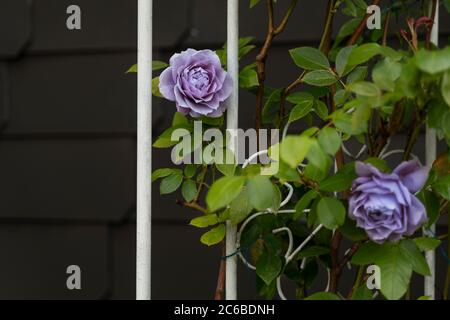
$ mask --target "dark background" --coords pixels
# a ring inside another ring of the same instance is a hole
[[[137,0],[0,0],[0,298],[82,299],[133,299],[135,287],[135,218],[136,76],[124,73],[136,60]],[[213,297],[220,256],[218,248],[207,248],[199,243],[201,232],[186,224],[196,214],[175,205],[175,196],[160,197],[155,183],[153,202],[153,298],[208,299]],[[221,47],[226,38],[226,0],[154,0],[154,58],[167,61],[173,52],[190,47],[215,49]],[[290,60],[287,49],[303,45],[316,45],[322,31],[326,0],[301,0],[284,34],[275,41],[268,60],[268,84],[279,87],[296,78],[298,70]],[[241,36],[255,35],[260,45],[266,29],[264,6],[260,4],[250,12],[247,0],[241,0]],[[153,99],[154,137],[169,125],[175,106],[160,99]],[[255,298],[255,274],[240,265],[239,298]],[[241,92],[240,127],[251,127],[254,110],[254,96]],[[66,8],[72,4],[80,5],[82,12],[82,31],[69,31],[66,27]],[[72,264],[80,265],[82,273],[82,290],[69,291],[66,287],[66,267]],[[441,14],[441,42],[447,44],[450,31],[449,14]],[[154,168],[165,167],[170,159],[167,151],[154,150]],[[438,254],[440,284],[446,261]],[[280,0],[275,10],[282,13],[288,1]],[[423,138],[414,151],[423,157]],[[257,54],[254,50],[243,63],[248,63]],[[324,288],[324,281],[318,281],[317,289]],[[417,281],[418,296],[422,280]],[[337,17],[336,26],[344,20]]]

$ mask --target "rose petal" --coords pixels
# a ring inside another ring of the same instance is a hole
[[[402,163],[392,172],[397,174],[400,178],[403,184],[411,193],[415,193],[421,189],[427,180],[430,168],[426,166],[421,166],[417,160],[406,161]]]

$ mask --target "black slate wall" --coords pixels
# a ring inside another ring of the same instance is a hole
[[[136,60],[136,0],[0,0],[0,298],[114,299],[134,297],[135,203],[136,77],[123,74]],[[174,197],[158,197],[158,185],[154,185],[153,290],[155,298],[211,298],[214,291],[220,252],[200,245],[198,240],[201,232],[185,225],[195,214],[174,205]],[[191,46],[197,48],[219,48],[226,39],[226,0],[154,0],[154,19],[155,59],[167,60],[173,52]],[[319,39],[326,1],[302,1],[286,31],[275,43],[268,61],[268,81],[272,86],[282,85],[286,79],[295,79],[297,72],[288,56],[287,49],[300,45],[315,44]],[[261,43],[265,30],[264,5],[248,11],[247,1],[241,1],[241,32],[242,36],[255,35]],[[154,136],[160,133],[170,121],[175,106],[165,101],[154,99]],[[241,95],[240,125],[245,128],[252,125],[254,99],[244,91]],[[82,12],[82,30],[70,32],[66,27],[66,8],[72,4],[80,5]],[[66,267],[72,264],[80,265],[82,272],[82,290],[69,291],[66,287]],[[255,298],[253,272],[240,268],[240,298]],[[163,167],[171,157],[167,151],[154,150],[154,168]],[[442,40],[447,41],[450,29],[449,16],[442,16]],[[287,4],[281,1],[280,8]]]

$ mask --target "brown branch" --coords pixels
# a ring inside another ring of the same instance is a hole
[[[414,119],[411,124],[410,130],[409,130],[407,142],[405,150],[403,156],[403,160],[408,160],[409,158],[415,143],[417,140],[422,126],[424,122],[424,119],[422,115],[420,110],[417,110],[415,114]]]
[[[275,36],[279,34],[284,31],[288,21],[292,14],[298,1],[299,0],[291,0],[291,2],[284,17],[278,27],[275,27],[273,9],[273,0],[266,0],[266,4],[268,15],[268,28],[266,37],[263,45],[261,49],[256,58],[256,69],[258,77],[258,88],[256,98],[255,128],[258,132],[261,128],[262,124],[262,110],[264,93],[265,73],[265,65],[268,54],[269,49]]]
[[[284,17],[278,27],[274,30],[274,34],[277,35],[281,33],[285,30],[287,23],[294,10],[298,0],[292,0],[290,4]]]
[[[214,300],[224,300],[225,284],[225,261],[224,257],[226,253],[225,247],[226,249],[225,242],[222,241],[221,246],[222,257],[220,263],[218,275],[217,284],[215,293]]]
[[[201,206],[196,202],[187,202],[179,200],[178,200],[175,202],[179,205],[202,212],[203,214],[207,214],[208,213],[206,209]]]
[[[327,6],[327,13],[325,21],[325,25],[321,40],[320,42],[319,49],[320,50],[326,54],[329,52],[330,48],[333,27],[334,15],[336,12],[336,0],[329,0]]]
[[[389,10],[387,14],[384,26],[382,41],[382,45],[385,46],[386,46],[390,22],[392,12]]]
[[[339,280],[342,270],[340,267],[338,259],[340,245],[342,240],[342,235],[340,231],[336,230],[333,235],[331,242],[330,253],[331,259],[330,282],[329,292],[337,292]],[[338,170],[344,167],[344,157],[342,148],[340,148],[336,154],[335,158],[336,160],[336,165]],[[336,106],[333,99],[336,88],[333,84],[331,87],[331,92],[328,98],[329,105],[332,112],[336,111]],[[349,194],[348,191],[344,191],[343,194],[344,198],[348,198]]]
[[[366,27],[367,21],[370,15],[368,14],[367,13],[356,29],[347,43],[348,46],[354,45],[357,41]],[[379,4],[381,0],[373,0],[372,3],[372,5],[379,5]]]
[[[395,106],[393,111],[389,122],[387,129],[380,115],[379,117],[380,121],[379,126],[379,132],[380,138],[374,142],[374,147],[370,154],[376,158],[381,152],[390,138],[397,133],[401,126],[404,114],[404,110],[403,101],[398,101]]]

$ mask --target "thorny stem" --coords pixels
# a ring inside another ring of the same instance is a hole
[[[387,14],[384,26],[384,28],[382,40],[382,45],[385,46],[386,46],[387,42],[387,40],[391,16],[392,13],[390,9]]]
[[[195,201],[189,202],[188,202],[177,200],[176,202],[177,204],[185,207],[188,208],[194,209],[203,213],[203,214],[207,214],[207,209],[206,209],[201,206],[196,202]]]
[[[216,289],[215,293],[214,300],[222,300],[224,299],[225,285],[225,259],[222,258],[220,262],[219,270]],[[223,240],[221,243],[221,247],[222,257],[226,255],[226,248],[225,243]]]
[[[366,14],[362,21],[360,23],[355,31],[349,40],[347,44],[349,46],[354,45],[357,41],[364,30],[366,26],[367,21],[370,15],[371,14]],[[382,1],[380,0],[373,0],[372,3],[372,5],[377,5]]]
[[[327,7],[327,13],[325,21],[325,25],[319,47],[319,51],[320,50],[326,53],[329,51],[331,39],[333,22],[334,20],[334,15],[336,11],[336,4],[337,0],[329,0]],[[279,123],[278,127],[281,127],[284,118],[286,99],[290,92],[298,86],[303,83],[303,78],[306,72],[305,71],[300,74],[300,76],[286,87],[284,89],[281,95],[279,111]]]
[[[268,54],[269,49],[275,36],[283,32],[286,26],[288,21],[292,14],[298,1],[299,0],[291,0],[291,2],[284,17],[278,27],[275,27],[273,9],[273,0],[266,0],[266,4],[268,15],[268,28],[266,37],[263,45],[261,49],[256,58],[256,66],[258,78],[258,88],[256,98],[256,107],[255,124],[255,128],[257,132],[261,129],[262,121],[262,109],[264,93],[265,73],[265,65]]]
[[[445,280],[444,295],[444,300],[448,300],[449,296],[450,278],[450,263],[448,263],[447,268],[446,276]],[[450,235],[450,212],[448,215],[448,234],[446,235]],[[450,257],[450,241],[448,241],[447,246],[447,256]]]
[[[347,296],[347,299],[351,299],[354,293],[360,285],[363,277],[364,271],[365,266],[360,266],[358,269],[358,270],[355,281],[353,286],[349,292]]]
[[[336,11],[336,4],[337,0],[329,0],[328,2],[327,9],[327,13],[325,21],[325,25],[324,29],[320,43],[319,48],[322,52],[329,52],[332,33],[332,28],[334,19],[334,15]]]

